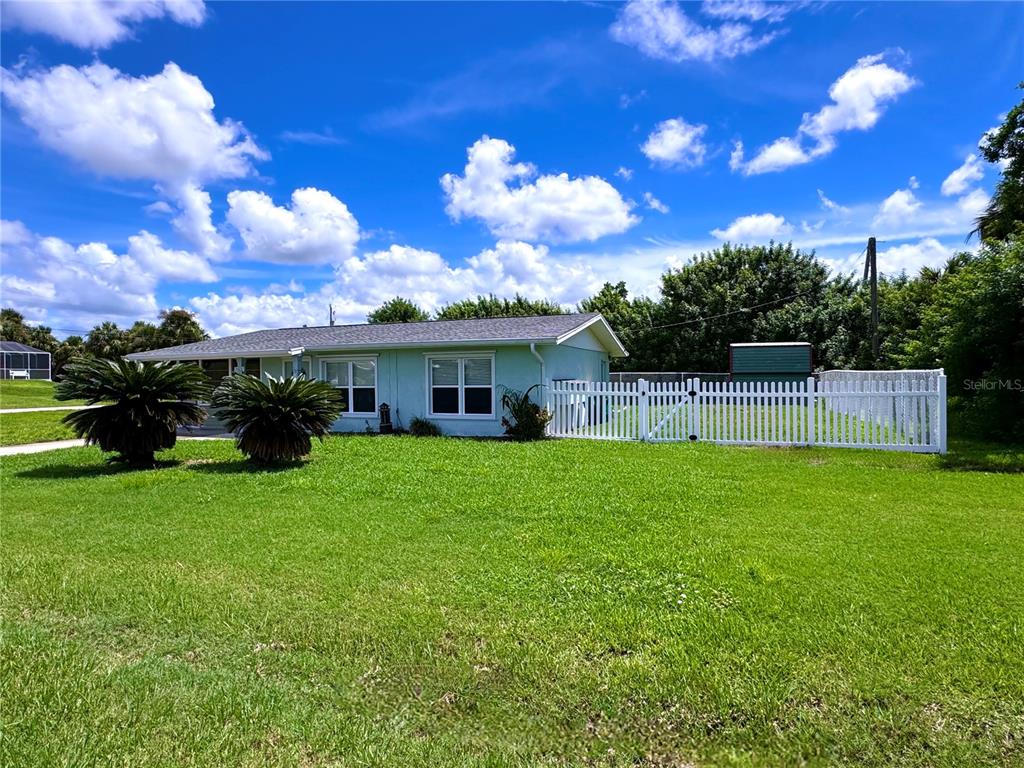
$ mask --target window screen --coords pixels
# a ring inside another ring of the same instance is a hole
[[[493,362],[491,357],[468,357],[464,358],[428,358],[430,382],[430,412],[435,415],[493,415]]]
[[[326,381],[339,390],[343,401],[342,412],[356,414],[372,414],[376,412],[376,362],[372,360],[350,360],[346,361],[323,361],[323,376]]]

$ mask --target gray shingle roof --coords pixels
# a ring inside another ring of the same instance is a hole
[[[10,341],[0,341],[0,351],[7,352],[35,353],[48,354],[44,351],[18,342]]]
[[[510,343],[553,342],[600,317],[599,313],[400,323],[323,326],[264,330],[129,355],[130,359],[147,360],[248,356],[286,356],[292,348],[304,347],[307,351],[338,350],[365,348],[426,347],[487,343],[506,344]]]

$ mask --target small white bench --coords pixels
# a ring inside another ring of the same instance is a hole
[[[16,370],[10,369],[8,372],[10,379],[21,379],[28,380],[30,379],[30,375],[28,370]]]

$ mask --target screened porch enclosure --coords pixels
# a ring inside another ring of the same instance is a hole
[[[51,354],[17,342],[2,341],[0,345],[0,379],[51,380]]]

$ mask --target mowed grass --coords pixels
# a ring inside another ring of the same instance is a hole
[[[75,437],[73,431],[61,421],[68,411],[43,411],[35,412],[0,414],[0,446],[21,445],[31,443],[70,439]]]
[[[3,515],[2,765],[672,766],[699,765],[1022,765],[1024,758],[1024,479],[1022,475],[951,470],[939,457],[849,450],[725,448],[716,446],[553,441],[527,445],[446,439],[330,438],[303,466],[254,472],[227,442],[181,442],[160,470],[128,472],[104,464],[98,451],[85,447],[0,461]]]
[[[67,401],[56,401],[53,395],[54,386],[52,382],[36,380],[32,381],[10,380],[0,380],[0,408],[20,408],[77,405],[84,404],[84,401],[77,400]]]

